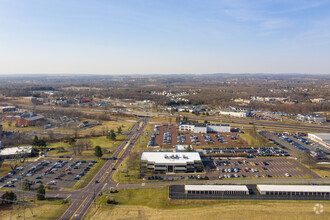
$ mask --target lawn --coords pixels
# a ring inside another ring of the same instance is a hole
[[[154,127],[153,125],[147,125],[143,133],[138,140],[129,156],[124,160],[114,173],[113,178],[114,181],[119,182],[136,182],[138,179],[139,170],[140,164],[139,166],[140,153],[138,152],[141,152],[147,149],[147,145],[149,141],[153,131]],[[128,169],[128,174],[122,171],[127,171]]]
[[[304,201],[271,201],[249,200],[172,200],[168,199],[168,187],[163,187],[159,188],[131,189],[120,189],[118,193],[110,194],[110,197],[115,199],[119,205],[107,205],[105,195],[97,199],[96,206],[92,206],[85,219],[105,219],[109,216],[113,219],[203,219],[315,219],[327,219],[330,214],[330,202]],[[323,204],[323,213],[316,215],[313,209],[316,203]]]
[[[94,154],[94,150],[93,152],[94,147],[98,145],[102,148],[110,149],[114,149],[118,147],[125,139],[127,135],[117,135],[116,141],[112,141],[106,138],[106,136],[95,137],[89,138],[84,138],[80,140],[89,140],[91,141],[93,146],[91,150],[87,151],[83,151],[82,155],[85,156],[93,156]],[[50,156],[64,156],[69,155],[73,153],[72,149],[68,143],[60,142],[57,142],[48,144],[49,149],[50,148],[57,148],[61,147],[65,148],[65,152],[58,152],[58,150],[51,151],[47,154]]]
[[[140,163],[140,154],[135,151],[133,152],[131,152],[129,156],[124,160],[114,173],[113,175],[113,179],[115,182],[119,182],[123,183],[123,182],[127,183],[143,181],[141,178],[139,181],[138,176],[139,172],[140,172],[139,168],[140,166],[139,161]],[[128,170],[128,174],[127,172]]]
[[[157,117],[153,117],[150,119],[150,123],[155,124],[162,124],[175,123],[175,118],[167,116],[155,116]]]
[[[119,120],[117,121],[100,121],[101,123],[101,125],[89,128],[84,131],[92,131],[92,130],[96,132],[107,131],[109,131],[113,129],[115,131],[117,131],[117,128],[121,126],[122,127],[122,131],[126,131],[131,130],[135,123],[133,122],[131,122]]]
[[[250,129],[246,129],[244,134],[240,134],[240,137],[245,140],[248,144],[248,145],[253,146],[272,146],[272,144],[270,142],[260,135],[257,133],[253,131],[255,130]]]
[[[18,209],[19,207],[15,205],[16,206],[5,206],[1,207],[0,215],[0,219],[4,220],[11,219],[23,219],[23,216],[25,216],[25,219],[37,220],[50,219],[58,219],[62,214],[69,206],[69,203],[65,204],[62,204],[62,200],[54,200],[50,201],[46,200],[45,201],[41,201],[27,202],[27,206],[21,206],[19,210]],[[21,217],[17,218],[19,213]]]
[[[10,166],[9,162],[5,161],[1,164],[0,169],[0,177],[1,177],[7,174],[12,170]]]
[[[17,166],[18,167],[23,166],[28,163],[32,161],[34,161],[38,158],[34,157],[33,158],[29,157],[31,158],[26,158],[22,164],[21,161],[17,160],[7,160],[3,161],[3,162],[0,166],[0,177],[1,177],[7,174],[12,170],[11,167],[12,165],[14,168],[16,164]]]
[[[5,121],[0,123],[3,125],[3,130],[10,131],[16,130],[17,131],[30,131],[41,130],[44,128],[35,126],[25,127],[16,127],[16,122],[9,122]]]
[[[318,169],[307,165],[306,164],[302,164],[304,165],[312,171],[314,172],[323,178],[330,178],[330,171]],[[326,168],[330,168],[330,165],[317,165],[317,166]]]
[[[144,132],[140,137],[134,147],[134,150],[146,150],[147,146],[153,132],[154,126],[155,125],[147,125],[147,126],[144,130]]]

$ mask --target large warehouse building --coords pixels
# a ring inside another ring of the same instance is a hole
[[[185,194],[191,194],[210,195],[217,195],[221,194],[226,195],[249,195],[249,191],[247,187],[248,186],[242,185],[185,185]]]
[[[201,158],[199,152],[143,152],[140,161],[140,165],[141,171],[145,170],[149,170],[157,172],[173,173],[194,172],[203,172],[203,166]]]
[[[226,115],[236,117],[249,117],[251,116],[251,112],[249,111],[220,111],[220,113],[218,114],[222,115]]]
[[[211,124],[193,123],[183,123],[179,126],[179,130],[182,131],[191,131],[195,133],[209,133],[226,132],[230,132],[230,125],[228,124]]]
[[[1,140],[0,143],[0,159],[8,159],[13,158],[19,156],[30,156],[32,153],[32,146],[13,147],[1,148]]]
[[[308,136],[309,139],[318,143],[323,146],[330,148],[330,133],[309,133]]]
[[[330,194],[330,186],[314,185],[257,185],[257,188],[261,195],[291,195],[295,196],[297,195],[304,196],[329,196]]]

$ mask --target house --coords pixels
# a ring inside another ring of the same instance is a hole
[[[102,124],[98,121],[85,121],[83,122],[78,126],[82,128],[84,127],[95,126],[100,125]]]

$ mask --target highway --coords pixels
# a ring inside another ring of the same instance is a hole
[[[79,190],[69,191],[47,191],[46,195],[47,199],[52,198],[69,199],[71,203],[68,209],[64,211],[60,219],[64,220],[83,219],[83,218],[98,195],[102,192],[112,187],[120,188],[142,188],[168,186],[174,184],[183,184],[187,183],[194,184],[213,184],[217,183],[226,184],[268,184],[330,184],[330,179],[321,178],[317,179],[308,178],[304,179],[294,178],[278,179],[274,178],[260,179],[236,179],[214,180],[199,180],[177,181],[152,182],[138,183],[131,183],[133,184],[123,183],[118,184],[112,181],[112,178],[114,171],[129,154],[136,142],[143,133],[146,126],[149,122],[149,118],[140,118],[130,132],[127,132],[127,136],[111,157],[117,157],[117,160],[108,160],[85,188]],[[321,126],[298,125],[275,122],[269,122],[252,120],[256,127],[267,126],[281,129],[286,128],[296,129],[298,131],[302,129],[312,130],[316,132],[329,132],[330,128]],[[231,123],[247,125],[251,126],[251,120],[243,119],[230,119],[220,118],[216,119],[212,117],[196,116],[187,116],[191,119],[198,120],[219,121],[219,123]],[[26,198],[35,198],[35,192],[19,192]],[[61,110],[71,110],[76,109],[61,108]],[[140,122],[144,122],[140,128],[139,127]],[[96,179],[100,183],[95,183]],[[17,193],[18,191],[14,189],[13,191]]]
[[[80,190],[70,192],[70,196],[71,204],[67,210],[63,214],[59,219],[67,220],[82,219],[95,199],[98,194],[104,190],[114,186],[114,184],[111,180],[114,171],[120,164],[129,153],[142,133],[144,129],[148,122],[148,119],[144,118],[138,121],[132,130],[132,131],[123,142],[112,156],[117,157],[117,160],[108,160],[100,170],[94,177],[86,187]],[[138,126],[141,121],[143,124],[139,130]],[[94,183],[97,179],[100,183]],[[54,192],[49,195],[54,196],[55,192]],[[59,194],[63,197],[62,193],[60,191]]]
[[[323,126],[317,125],[311,125],[291,124],[279,122],[274,122],[262,120],[256,120],[244,118],[224,118],[220,117],[216,118],[217,117],[199,116],[189,116],[184,115],[189,119],[197,120],[218,121],[218,123],[227,123],[231,124],[231,123],[251,126],[255,125],[257,127],[255,128],[265,127],[269,129],[269,128],[273,128],[274,130],[279,129],[283,130],[289,129],[298,131],[302,131],[307,130],[305,131],[322,132],[330,132],[330,127]],[[173,115],[175,116],[170,116],[173,117],[177,117],[177,115]],[[166,115],[168,114],[164,114],[162,115]]]

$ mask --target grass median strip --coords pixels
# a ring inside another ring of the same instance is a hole
[[[97,162],[91,169],[84,177],[77,181],[77,183],[71,188],[74,189],[79,189],[85,187],[93,178],[97,173],[103,166],[106,162],[106,160],[98,160],[98,164]]]

